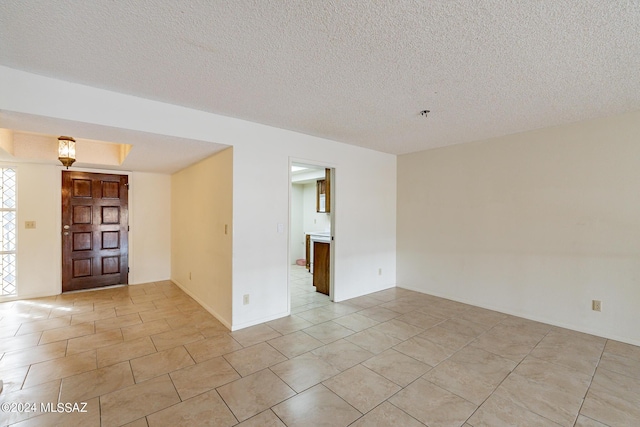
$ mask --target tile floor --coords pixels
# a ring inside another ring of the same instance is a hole
[[[37,412],[0,412],[0,425],[23,426],[324,426],[584,426],[640,426],[640,348],[398,288],[379,292],[336,304],[314,291],[304,267],[292,271],[292,316],[231,333],[170,281],[0,304],[0,378],[5,381],[0,403],[37,403]],[[40,403],[86,402],[86,413],[41,413]]]

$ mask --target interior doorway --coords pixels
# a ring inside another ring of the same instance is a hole
[[[128,283],[128,176],[71,171],[63,171],[62,176],[62,288],[63,292],[102,287],[112,285]]]
[[[292,313],[330,303],[333,299],[334,219],[335,215],[334,195],[335,191],[335,169],[292,160],[290,167],[290,217],[289,272],[290,308]]]

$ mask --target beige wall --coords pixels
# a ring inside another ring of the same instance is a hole
[[[14,164],[2,163],[3,166],[15,166],[17,170],[18,233],[17,238],[17,277],[18,297],[23,298],[55,295],[61,293],[61,166],[24,163]],[[135,284],[158,280],[167,280],[170,276],[170,176],[161,174],[129,173],[132,186],[129,195],[130,220],[131,230],[129,234],[129,258],[131,269],[129,284]],[[36,221],[36,229],[25,229],[25,221]]]
[[[171,176],[166,174],[142,173],[133,173],[130,177],[130,192],[131,196],[130,205],[130,247],[131,251],[129,260],[131,272],[130,277],[130,283],[137,284],[170,279],[171,271]]]
[[[173,175],[171,180],[172,186],[171,270],[172,280],[198,301],[228,327],[231,329],[232,271],[232,192],[233,150],[229,148]],[[225,236],[225,225],[229,227]]]
[[[640,345],[640,310],[640,139],[640,112],[402,156],[398,160],[398,286],[409,288]],[[602,300],[602,313],[591,311],[591,299]]]

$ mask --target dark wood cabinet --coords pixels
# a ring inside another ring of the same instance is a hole
[[[319,213],[331,213],[331,205],[330,201],[331,197],[331,190],[330,169],[326,168],[325,171],[325,179],[317,181],[316,202],[316,211]]]
[[[317,242],[313,242],[313,285],[316,287],[316,291],[324,294],[329,295],[330,273],[330,243]]]

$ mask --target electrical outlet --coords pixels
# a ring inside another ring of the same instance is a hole
[[[193,279],[192,278],[192,274],[193,273],[189,272],[189,280]]]
[[[243,297],[243,305],[248,305],[250,301],[250,297],[249,294],[245,294]]]
[[[229,225],[225,224],[224,229],[224,234],[227,235],[228,233],[228,226]]]
[[[601,312],[602,310],[602,304],[600,300],[592,300],[592,310],[595,311]]]
[[[36,227],[36,221],[25,221],[25,229],[35,229]]]
[[[382,268],[379,268],[378,271],[378,275],[382,275]]]

